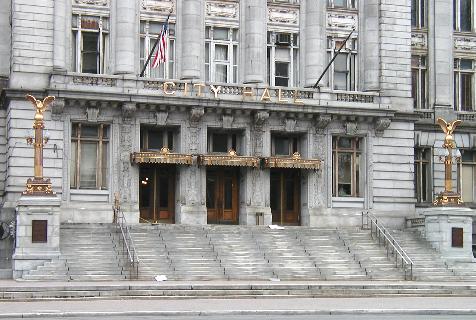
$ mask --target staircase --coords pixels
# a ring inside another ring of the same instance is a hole
[[[62,254],[60,258],[50,261],[23,275],[23,280],[60,280],[64,281],[75,280],[83,281],[106,280],[125,280],[128,273],[125,269],[116,249],[116,244],[114,240],[112,226],[107,224],[62,224],[60,232],[60,249]]]

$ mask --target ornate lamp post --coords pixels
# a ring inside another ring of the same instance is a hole
[[[48,96],[41,101],[30,95],[26,95],[27,99],[32,102],[36,110],[33,127],[34,135],[30,137],[27,137],[27,143],[34,145],[34,178],[30,178],[27,180],[26,189],[23,193],[24,195],[45,196],[53,196],[56,194],[52,189],[51,180],[43,177],[43,148],[49,139],[43,135],[44,127],[45,129],[43,118],[44,118],[43,113],[49,104],[56,99],[52,96]]]
[[[456,144],[453,137],[453,133],[455,129],[462,121],[460,120],[455,120],[451,122],[446,122],[443,118],[438,118],[437,122],[441,127],[444,133],[446,134],[444,142],[442,146],[446,149],[444,158],[445,170],[445,190],[439,193],[433,203],[436,206],[459,206],[463,204],[460,194],[452,191],[452,175],[453,153],[453,149],[456,149]]]

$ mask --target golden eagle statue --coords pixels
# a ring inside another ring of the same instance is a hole
[[[43,113],[46,109],[49,104],[55,100],[55,96],[48,96],[43,99],[43,101],[39,100],[32,96],[27,94],[26,97],[29,101],[31,101],[34,106],[36,110],[35,119],[39,121],[43,120]]]
[[[443,147],[447,147],[446,146],[454,149],[456,146],[454,139],[452,134],[456,128],[462,121],[460,120],[455,120],[451,122],[447,122],[443,119],[442,118],[438,118],[436,122],[439,124],[445,134],[446,134]]]

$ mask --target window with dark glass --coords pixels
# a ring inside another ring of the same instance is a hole
[[[225,132],[221,131],[213,132],[213,131],[208,133],[208,152],[213,153],[226,153],[232,150],[236,151],[238,154],[241,152],[240,147],[240,135],[236,132]]]
[[[474,84],[475,64],[473,60],[467,59],[454,59],[454,106],[455,110],[460,111],[474,111]]]
[[[299,141],[298,137],[293,136],[289,136],[273,135],[272,138],[272,155],[277,156],[292,156],[295,152],[299,152],[298,147],[299,149]]]
[[[175,24],[169,24],[168,27],[166,55],[166,63],[160,63],[157,68],[152,68],[152,57],[144,73],[146,77],[165,79],[173,79],[176,77],[175,66]],[[160,22],[145,20],[140,22],[140,69],[142,70],[148,56],[161,32],[164,21]]]
[[[280,86],[287,87],[298,86],[299,80],[299,73],[298,34],[292,33],[273,32],[269,30],[268,34],[268,38],[267,61],[268,59],[267,72],[270,86]]]
[[[108,18],[99,16],[89,16],[78,14],[72,16],[72,31],[73,35],[72,40],[72,57],[73,71],[84,73],[101,74],[106,72],[109,48],[109,22]]]
[[[140,137],[140,149],[143,151],[151,150],[149,151],[160,151],[163,147],[167,147],[171,153],[174,151],[174,141],[175,131],[172,129],[160,128],[150,128],[144,127],[146,128],[141,128]]]
[[[352,9],[356,8],[357,2],[357,0],[328,0],[328,7],[333,8],[343,8]]]
[[[415,174],[415,194],[417,202],[419,203],[432,202],[431,171],[431,148],[415,148],[414,168]]]
[[[101,124],[95,125],[79,123],[72,123],[71,146],[70,169],[70,185],[72,189],[108,189],[108,178],[109,130],[109,126],[105,124]]]
[[[411,13],[412,11],[411,19],[412,27],[417,29],[424,28],[426,25],[426,1],[428,0],[412,0],[411,7]]]
[[[336,90],[342,90],[353,91],[357,90],[357,47],[357,39],[349,39],[344,45],[343,49],[341,51],[336,57],[334,61],[331,65],[331,68],[329,72],[329,86]],[[343,44],[345,39],[340,39],[328,37],[328,58],[330,62],[334,55]]]
[[[418,56],[414,55],[416,56],[412,56],[412,91],[413,105],[415,109],[428,109],[427,98],[427,81],[426,56]]]
[[[453,26],[455,31],[470,32],[473,30],[473,0],[453,0]]]
[[[476,151],[465,149],[461,149],[461,166],[459,171],[460,175],[459,178],[461,185],[460,190],[462,198],[465,203],[476,203]]]
[[[332,184],[333,191],[332,192],[334,197],[357,197],[362,196],[360,187],[361,181],[362,139],[357,137],[333,137],[332,145],[333,147],[332,158],[333,171],[332,169],[333,186]]]

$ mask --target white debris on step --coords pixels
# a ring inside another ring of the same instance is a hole
[[[282,230],[284,229],[284,227],[276,225],[269,225],[270,230],[271,229]]]
[[[269,278],[270,281],[280,281],[280,279],[278,278]]]
[[[167,276],[165,275],[157,275],[155,278],[156,281],[159,282],[165,281],[167,280]]]

